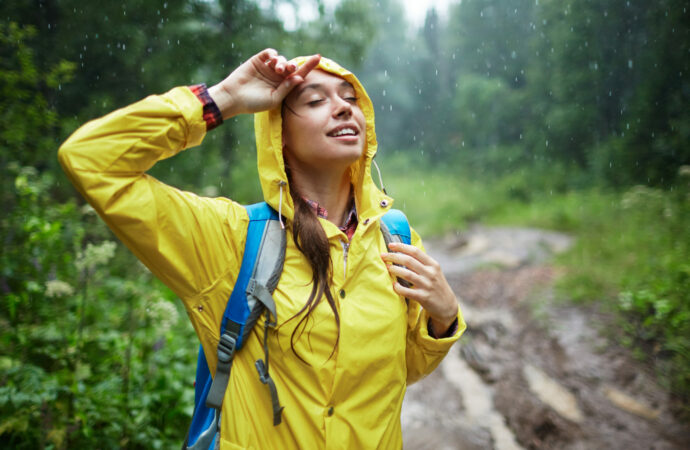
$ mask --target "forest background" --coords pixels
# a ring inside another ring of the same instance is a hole
[[[196,339],[178,301],[109,232],[71,186],[57,164],[56,149],[80,124],[149,95],[180,85],[216,82],[256,51],[270,45],[288,56],[320,52],[351,68],[365,84],[376,107],[379,160],[388,189],[424,236],[454,233],[475,223],[538,226],[572,233],[578,243],[557,262],[563,269],[557,292],[563,301],[586,302],[612,314],[619,326],[610,328],[610,340],[630,346],[678,400],[678,413],[687,417],[690,394],[690,24],[688,0],[595,0],[465,0],[452,4],[444,17],[429,9],[421,29],[407,25],[400,0],[311,2],[318,16],[286,27],[275,10],[298,5],[297,0],[125,0],[93,3],[73,0],[5,0],[0,3],[0,194],[3,212],[0,216],[0,439],[12,448],[166,448],[179,445],[192,413]],[[201,147],[156,165],[154,175],[175,186],[211,196],[224,195],[246,204],[260,200],[251,117],[238,117],[210,133]]]

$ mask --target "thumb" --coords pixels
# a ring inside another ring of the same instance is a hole
[[[276,88],[276,93],[278,98],[282,101],[294,87],[302,83],[304,80],[301,76],[297,75],[292,76],[287,78]]]

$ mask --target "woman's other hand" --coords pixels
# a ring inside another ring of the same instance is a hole
[[[427,312],[431,319],[432,328],[437,336],[441,336],[445,334],[453,323],[458,313],[458,302],[437,261],[432,258],[417,247],[400,243],[392,243],[388,246],[393,253],[382,253],[382,258],[388,265],[389,272],[395,277],[394,290],[399,294],[411,300],[417,301]],[[406,281],[412,285],[406,288],[396,278]]]
[[[221,112],[223,120],[242,113],[253,113],[275,108],[279,105],[292,88],[304,81],[304,77],[317,66],[321,55],[310,56],[304,64],[299,67],[294,63],[288,61],[274,49],[265,49],[252,57],[237,68],[225,79],[209,89],[209,93]]]

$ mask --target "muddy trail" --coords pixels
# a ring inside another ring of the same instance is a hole
[[[633,359],[628,351],[605,337],[606,328],[614,326],[611,319],[589,307],[555,302],[552,286],[557,274],[549,262],[554,254],[566,250],[573,243],[567,235],[532,229],[478,227],[467,232],[427,243],[427,249],[441,264],[461,303],[468,325],[468,332],[452,349],[438,369],[425,379],[409,387],[403,407],[402,418],[404,446],[406,450],[439,449],[690,449],[690,428],[673,417],[670,411],[670,396],[656,382],[648,367]]]

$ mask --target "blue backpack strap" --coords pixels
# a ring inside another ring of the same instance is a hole
[[[250,330],[245,328],[252,327],[263,309],[262,305],[269,302],[264,298],[258,303],[255,298],[266,293],[262,291],[248,299],[248,287],[253,279],[267,229],[276,225],[279,216],[266,202],[245,206],[249,217],[249,223],[242,262],[235,285],[226,306],[220,329],[221,335],[218,347],[218,365],[215,378],[211,376],[201,345],[199,351],[195,389],[195,408],[192,421],[182,449],[189,450],[206,450],[213,447],[218,434],[220,410],[229,379],[234,353],[242,346],[244,339]],[[274,411],[279,406],[273,382],[268,375],[267,368],[264,373],[260,372],[261,381],[270,386],[274,404]],[[274,271],[282,271],[285,244],[283,241],[283,254],[268,255],[268,259],[278,259]],[[268,298],[277,283],[276,278],[269,288]],[[280,422],[280,406],[277,421]],[[271,312],[275,315],[275,305]],[[272,247],[269,251],[277,253]]]
[[[384,234],[385,239],[387,230],[389,234],[394,241],[401,242],[407,244],[411,244],[411,231],[408,219],[403,212],[397,209],[392,209],[383,215],[381,220],[385,226],[386,232],[382,226],[382,231]],[[387,244],[392,241],[386,240]]]

